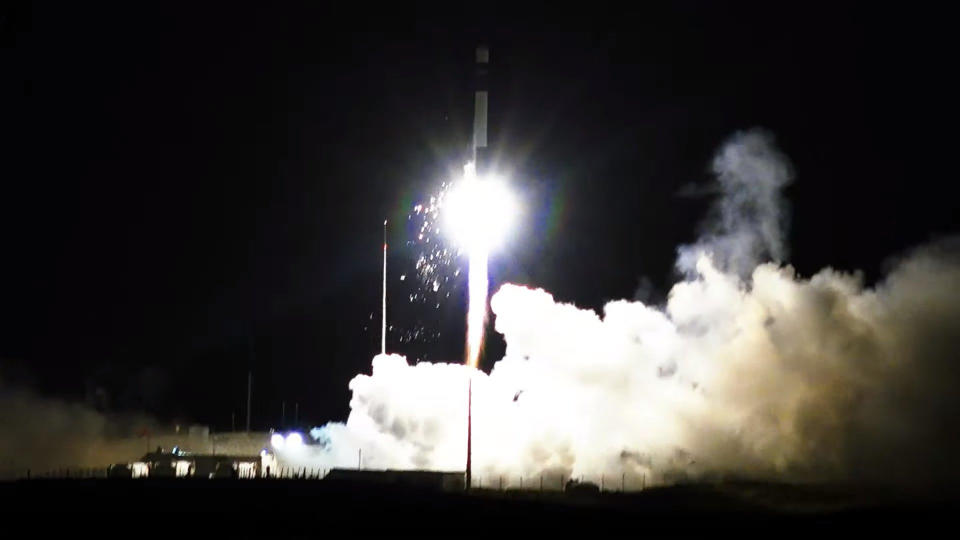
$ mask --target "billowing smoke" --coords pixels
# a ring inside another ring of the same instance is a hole
[[[490,300],[496,327],[507,343],[506,353],[488,375],[461,365],[420,363],[411,367],[400,355],[376,356],[371,374],[353,378],[351,412],[347,424],[330,424],[314,433],[322,444],[283,458],[323,466],[356,466],[360,450],[364,467],[463,470],[465,461],[467,380],[473,376],[473,458],[475,478],[501,476],[514,486],[520,477],[560,475],[625,480],[627,488],[688,478],[757,478],[803,481],[891,482],[924,484],[955,481],[960,475],[950,462],[959,450],[960,398],[955,388],[960,381],[960,241],[949,239],[918,248],[902,257],[883,280],[869,288],[860,274],[826,269],[807,279],[779,261],[786,255],[781,188],[791,180],[790,166],[762,131],[736,134],[718,153],[713,166],[723,191],[710,230],[696,243],[679,251],[686,279],[673,286],[662,308],[626,300],[607,303],[602,314],[557,302],[546,291],[505,284]]]
[[[793,171],[788,159],[775,147],[773,135],[763,130],[754,129],[749,131],[736,133],[721,149],[714,158],[712,166],[718,188],[722,195],[704,224],[701,238],[693,246],[684,246],[679,249],[677,267],[688,276],[694,275],[697,260],[704,253],[709,254],[717,267],[740,276],[748,276],[759,262],[769,258],[777,262],[785,261],[788,254],[785,237],[789,216],[787,203],[781,190],[793,180]]]

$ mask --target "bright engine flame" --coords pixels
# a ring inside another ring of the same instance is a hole
[[[518,207],[514,198],[504,182],[496,177],[477,178],[472,164],[465,166],[464,178],[446,197],[444,203],[447,233],[467,251],[470,260],[468,286],[469,297],[466,363],[472,367],[476,367],[483,338],[487,307],[488,283],[488,264],[489,252],[503,242],[518,214]]]
[[[471,168],[467,167],[463,180],[452,188],[444,199],[446,233],[457,243],[467,250],[471,256],[478,251],[488,252],[502,243],[516,218],[518,211],[518,206],[506,183],[496,177],[477,177],[471,173]]]

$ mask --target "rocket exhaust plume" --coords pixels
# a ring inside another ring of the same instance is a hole
[[[505,284],[489,300],[496,327],[507,343],[506,353],[488,374],[462,364],[419,363],[412,366],[400,355],[377,355],[370,372],[352,379],[351,412],[346,424],[332,423],[319,430],[309,458],[314,466],[345,466],[355,462],[356,449],[362,446],[366,465],[372,468],[463,470],[465,387],[472,390],[472,464],[474,480],[493,479],[502,474],[507,488],[543,475],[545,487],[574,476],[601,483],[601,478],[622,478],[627,490],[690,479],[750,478],[767,480],[878,483],[925,486],[948,485],[960,479],[954,460],[960,449],[960,400],[956,353],[960,348],[960,238],[945,239],[904,254],[881,281],[868,287],[861,274],[826,269],[806,278],[781,261],[786,254],[784,210],[779,189],[792,180],[792,169],[767,132],[753,131],[736,134],[719,149],[714,165],[720,194],[713,220],[707,222],[699,240],[679,250],[678,265],[686,276],[673,286],[663,307],[625,300],[608,303],[601,314],[557,301],[546,291]]]
[[[515,220],[518,209],[516,202],[502,179],[490,176],[483,178],[476,177],[472,163],[465,166],[463,179],[452,187],[443,202],[447,231],[465,250],[469,258],[467,338],[466,364],[472,367],[477,366],[482,343],[487,309],[488,283],[488,264],[490,252],[503,241]]]
[[[482,347],[486,322],[488,287],[488,254],[484,248],[470,251],[469,260],[468,291],[469,297],[468,301],[467,334],[466,365],[474,368],[478,367],[479,355]]]

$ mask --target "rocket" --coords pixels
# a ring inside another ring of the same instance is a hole
[[[490,164],[487,133],[488,99],[489,47],[481,45],[477,47],[474,78],[474,120],[472,146],[472,160],[475,166],[476,174],[481,177],[489,172]]]
[[[490,162],[487,135],[488,94],[489,48],[482,45],[477,47],[474,80],[474,124],[472,144],[472,152],[475,174],[481,178],[489,173]],[[467,431],[467,449],[465,472],[465,489],[469,491],[472,487],[472,373],[468,380]]]

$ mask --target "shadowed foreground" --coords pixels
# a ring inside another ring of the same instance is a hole
[[[923,530],[946,522],[959,507],[955,495],[910,495],[902,492],[750,483],[680,486],[652,489],[639,493],[572,494],[482,490],[465,493],[451,493],[386,486],[375,487],[328,481],[282,480],[116,480],[94,479],[86,480],[25,480],[0,484],[0,501],[8,522],[74,532],[87,531],[108,536],[129,534],[132,528],[150,533],[173,532],[189,539],[202,532],[270,537],[293,535],[304,537],[330,537],[340,525],[352,530],[464,533],[484,531],[510,536],[523,530],[587,531],[632,530],[638,534],[719,531],[792,533],[806,530],[855,531]]]

